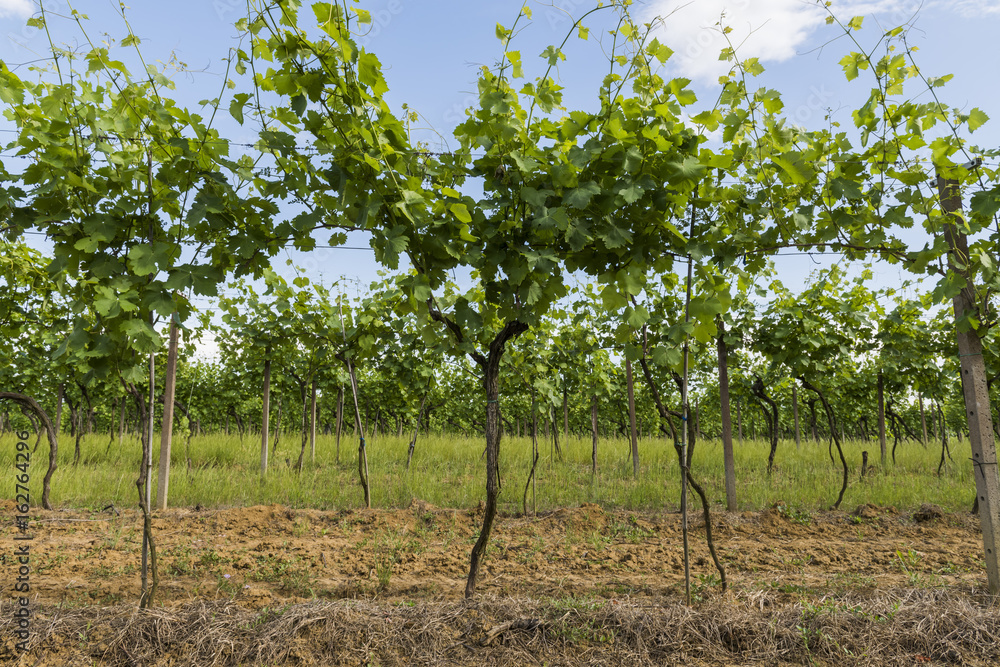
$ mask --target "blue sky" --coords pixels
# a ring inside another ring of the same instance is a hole
[[[811,0],[658,0],[636,3],[633,13],[647,21],[663,15],[656,32],[675,52],[664,75],[691,78],[702,105],[710,106],[717,95],[717,77],[728,69],[716,56],[725,44],[717,27],[721,20],[734,29],[730,36],[743,57],[759,56],[768,70],[758,82],[782,92],[788,113],[803,126],[822,126],[829,109],[842,124],[850,124],[850,113],[868,93],[868,80],[846,84],[837,61],[853,48],[837,28],[824,25],[824,12]],[[512,25],[522,0],[362,0],[356,5],[372,12],[373,25],[358,41],[381,58],[391,90],[390,101],[397,109],[405,102],[422,114],[423,140],[441,146],[438,133],[447,137],[473,99],[477,69],[497,62],[502,50],[494,35],[496,24]],[[920,49],[917,62],[928,75],[956,74],[942,93],[947,104],[968,109],[976,105],[992,116],[1000,116],[996,93],[1000,53],[1000,3],[977,0],[837,0],[832,8],[843,21],[858,13],[867,17],[859,37],[863,44],[875,45],[879,29],[914,20],[909,41]],[[191,106],[221,93],[227,56],[239,39],[233,24],[246,10],[246,0],[175,0],[168,2],[135,1],[125,10],[147,60],[165,62],[178,59],[190,70],[174,75],[176,100]],[[571,39],[559,74],[570,108],[590,107],[607,66],[600,40],[610,28],[611,12],[604,11],[589,18],[590,40]],[[548,45],[560,43],[572,24],[570,16],[579,16],[594,5],[584,0],[555,0],[551,3],[528,1],[534,16],[514,42],[528,64],[527,75],[541,73],[535,57]],[[0,0],[0,56],[10,67],[47,56],[48,40],[44,34],[23,24],[38,6],[30,0]],[[330,279],[343,275],[365,285],[376,277],[377,266],[370,251],[318,250],[307,256],[292,252],[290,256],[312,276]],[[65,15],[70,5],[91,17],[86,25],[92,40],[119,39],[126,34],[115,0],[51,0],[45,3],[47,11]],[[52,20],[51,27],[57,42],[83,44],[81,31],[69,21]],[[991,147],[1000,143],[1000,117],[975,134],[976,142]],[[783,259],[782,275],[803,275],[816,266],[810,258]],[[219,128],[234,141],[252,141],[249,131],[229,119]],[[893,283],[900,275],[897,269],[879,269],[875,275]],[[367,245],[362,238],[351,240],[350,245]]]

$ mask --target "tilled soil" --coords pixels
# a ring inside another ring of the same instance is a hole
[[[482,509],[446,511],[417,501],[409,509],[323,511],[270,506],[228,509],[176,509],[156,513],[153,523],[160,580],[153,611],[139,616],[141,516],[134,511],[33,511],[29,542],[14,542],[13,502],[3,504],[5,548],[0,555],[0,570],[12,583],[18,574],[13,545],[30,544],[32,637],[28,654],[15,651],[11,603],[2,607],[0,661],[26,665],[107,664],[638,664],[801,664],[927,664],[994,664],[990,646],[1000,638],[1000,613],[981,592],[986,582],[978,520],[969,515],[862,506],[853,512],[801,513],[780,504],[762,512],[713,513],[713,533],[729,589],[724,595],[708,549],[700,513],[692,516],[689,530],[692,608],[684,604],[684,567],[680,515],[605,511],[594,505],[497,520],[478,586],[479,602],[463,602],[469,554],[481,525]],[[932,610],[956,607],[972,626],[927,626],[903,646],[877,641],[873,632],[914,614],[909,630]],[[682,627],[691,623],[692,637],[656,640],[653,630],[665,614]],[[275,631],[289,636],[253,653],[239,652]],[[426,641],[413,643],[414,622],[427,619]],[[732,637],[759,622],[764,631],[757,639]],[[704,634],[696,628],[729,622],[730,630]],[[869,642],[839,636],[834,628],[850,626],[850,637],[870,636]],[[381,640],[365,639],[374,627],[385,627]],[[631,626],[652,628],[650,637],[628,630]],[[231,629],[245,627],[242,638],[231,637]]]

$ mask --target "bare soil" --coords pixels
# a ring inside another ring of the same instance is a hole
[[[342,664],[689,664],[714,666],[752,664],[942,664],[992,665],[1000,663],[1000,611],[982,590],[986,584],[978,520],[970,515],[863,506],[852,512],[802,514],[780,504],[762,512],[713,514],[716,546],[726,568],[729,590],[723,594],[706,545],[701,513],[691,516],[690,545],[692,607],[685,606],[681,516],[608,511],[592,504],[524,517],[501,517],[495,529],[474,603],[462,600],[469,553],[480,527],[482,510],[446,510],[415,502],[409,509],[323,511],[272,506],[226,509],[175,509],[156,513],[153,523],[160,579],[154,611],[136,611],[140,587],[141,514],[131,510],[33,512],[30,543],[32,636],[27,654],[15,651],[12,582],[0,608],[0,663],[21,665]],[[6,582],[15,580],[13,502],[2,500],[4,547],[0,567]]]

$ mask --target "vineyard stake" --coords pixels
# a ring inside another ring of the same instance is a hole
[[[679,448],[680,452],[681,480],[681,503],[685,590],[685,602],[689,607],[691,603],[690,582],[690,565],[687,498],[687,477],[689,466],[688,458],[689,422],[690,418],[688,390],[689,376],[689,338],[685,333],[683,353],[683,380],[681,388],[682,420]],[[693,267],[693,261],[689,256],[686,283],[685,310],[685,326],[689,323]],[[692,228],[694,216],[692,212]]]
[[[991,408],[987,385],[982,339],[974,329],[962,331],[958,324],[968,311],[977,311],[977,301],[971,275],[967,275],[968,245],[966,235],[958,230],[958,222],[962,215],[962,203],[958,180],[942,178],[939,174],[937,181],[942,211],[947,215],[944,232],[949,248],[948,258],[949,270],[964,277],[967,285],[953,298],[963,392],[970,440],[989,589],[992,594],[1000,594],[1000,559],[996,539],[1000,521],[1000,478],[998,474],[996,452],[991,422]]]

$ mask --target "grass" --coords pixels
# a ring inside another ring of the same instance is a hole
[[[260,437],[211,434],[193,438],[190,446],[192,466],[188,469],[183,440],[175,437],[170,486],[170,506],[226,507],[271,504],[325,509],[361,507],[363,501],[357,475],[356,439],[342,437],[340,462],[335,461],[336,440],[331,436],[318,436],[316,463],[307,463],[300,474],[295,469],[299,439],[292,433],[283,434],[265,481],[260,477]],[[635,510],[676,509],[679,505],[679,470],[673,445],[661,438],[640,441],[640,475],[634,479],[626,440],[605,438],[599,442],[597,476],[591,476],[589,437],[560,438],[564,458],[553,460],[549,446],[543,444],[537,474],[538,511],[590,502],[606,507]],[[483,439],[434,434],[419,438],[411,469],[405,470],[408,439],[383,434],[367,441],[373,507],[406,507],[416,498],[440,507],[470,508],[484,499]],[[862,449],[868,449],[870,459],[878,460],[878,443],[848,442],[844,447],[850,470],[850,483],[841,508],[850,509],[865,503],[909,509],[931,502],[949,511],[969,510],[975,493],[971,465],[966,465],[965,443],[952,443],[956,462],[947,464],[941,477],[936,476],[939,450],[908,442],[899,446],[897,460],[859,480]],[[757,510],[780,502],[796,513],[829,508],[837,497],[842,471],[830,462],[826,443],[781,441],[771,476],[766,475],[767,442],[747,440],[734,446],[740,510]],[[121,446],[102,434],[83,437],[81,464],[72,466],[72,438],[62,434],[58,469],[52,480],[51,501],[57,506],[101,509],[109,504],[129,508],[137,504],[136,482],[140,449],[137,438],[127,438]],[[531,442],[528,438],[506,437],[501,444],[501,512],[518,514],[530,463]],[[721,442],[705,440],[698,442],[691,470],[715,504],[725,504]],[[44,441],[32,459],[30,485],[34,502],[39,502],[47,455]],[[13,471],[14,438],[0,435],[0,468]]]

